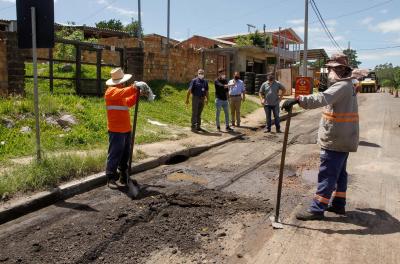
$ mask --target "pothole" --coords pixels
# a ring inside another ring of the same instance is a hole
[[[177,155],[170,157],[165,163],[165,165],[175,165],[186,161],[190,158],[188,156],[184,155]]]

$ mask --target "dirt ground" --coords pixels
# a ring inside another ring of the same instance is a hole
[[[260,129],[256,131],[251,127],[245,127],[240,129],[247,134],[243,139],[218,147],[186,161],[177,157],[177,163],[144,172],[134,176],[142,186],[142,196],[136,200],[131,200],[125,195],[123,187],[119,190],[102,187],[30,214],[0,226],[0,262],[5,263],[177,263],[244,263],[247,258],[257,253],[273,234],[268,218],[274,208],[283,135],[274,133],[266,134]],[[320,112],[316,110],[302,114],[293,120],[289,139],[290,145],[287,154],[287,165],[284,174],[284,189],[282,199],[282,218],[286,219],[297,205],[307,202],[315,180],[319,149],[315,141]]]

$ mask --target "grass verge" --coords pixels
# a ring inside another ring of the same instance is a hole
[[[4,173],[4,174],[0,179],[0,196],[4,200],[12,197],[15,193],[20,192],[24,193],[42,190],[54,187],[63,182],[82,177],[95,173],[103,171],[106,157],[106,154],[98,154],[89,156],[75,155],[62,155],[55,157],[46,157],[40,162],[32,161],[29,165],[19,166],[12,170]]]

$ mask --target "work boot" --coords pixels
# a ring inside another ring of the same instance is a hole
[[[279,128],[278,130],[277,128],[276,133],[282,133],[282,132]]]
[[[230,127],[228,125],[226,128],[226,131],[231,132],[234,130]]]
[[[220,132],[221,130],[221,129],[218,125],[217,127],[217,131]]]
[[[127,181],[128,174],[128,170],[124,170],[120,172],[119,177],[119,181],[122,185],[126,185]]]
[[[344,215],[346,214],[345,209],[345,207],[335,206],[327,206],[329,207],[325,210],[331,212],[332,212],[339,215]]]
[[[322,220],[324,219],[324,215],[320,213],[315,213],[308,211],[304,211],[306,212],[301,212],[296,214],[296,218],[299,220],[305,221],[316,220]]]
[[[106,174],[107,179],[107,183],[108,187],[116,187],[116,181],[118,178],[118,177],[117,173],[112,173],[114,174],[109,173],[111,174]]]

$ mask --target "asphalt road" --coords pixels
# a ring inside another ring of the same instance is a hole
[[[140,199],[132,201],[122,191],[102,187],[30,214],[0,226],[0,262],[9,263],[205,263],[253,263],[265,259],[275,252],[287,253],[273,250],[270,243],[277,238],[277,231],[272,230],[268,217],[273,212],[283,135],[274,133],[266,134],[261,130],[255,131],[249,128],[243,128],[247,135],[242,139],[211,150],[181,163],[161,167],[141,173],[135,176],[145,188]],[[284,187],[282,199],[282,221],[289,223],[294,210],[307,204],[314,190],[320,149],[316,144],[316,135],[321,110],[311,110],[292,119],[284,178]],[[395,148],[389,144],[398,141],[379,136],[384,130],[380,126],[387,126],[395,119],[387,103],[394,103],[385,95],[361,95],[363,137],[365,142],[379,144],[379,150]],[[364,155],[357,160],[354,154],[351,164],[372,164],[370,159],[376,159],[377,148],[363,146],[357,155]],[[385,116],[386,123],[372,122],[376,127],[375,138],[369,137],[370,124],[364,123],[378,114]],[[374,99],[382,108],[376,111],[365,112],[377,109],[365,104]],[[398,177],[397,188],[391,186],[393,194],[398,194]],[[363,177],[357,172],[352,182]],[[399,213],[398,207],[392,207],[393,211]],[[399,153],[393,150],[392,157]],[[288,240],[290,246],[297,247]]]
[[[326,213],[327,217],[326,221],[306,222],[296,221],[293,216],[286,220],[284,232],[276,232],[273,237],[262,246],[258,253],[246,259],[246,263],[375,263],[395,264],[399,262],[400,236],[400,175],[399,171],[400,157],[400,100],[388,94],[361,94],[360,119],[360,146],[357,153],[350,154],[348,165],[351,180],[348,191],[348,205],[346,217],[339,217],[331,213]]]

